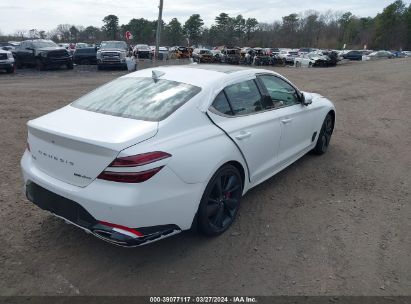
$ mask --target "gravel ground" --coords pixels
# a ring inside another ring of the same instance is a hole
[[[205,238],[189,232],[140,248],[126,249],[107,244],[62,221],[29,203],[21,192],[22,186],[19,164],[26,142],[26,121],[57,109],[103,83],[126,73],[122,71],[97,71],[95,67],[76,66],[72,72],[64,70],[39,72],[30,69],[18,70],[15,75],[0,74],[0,128],[1,132],[0,161],[0,295],[147,295],[151,294],[182,295],[196,294],[221,295],[411,295],[411,201],[410,196],[411,174],[411,58],[372,62],[348,63],[335,68],[311,69],[274,68],[304,90],[318,92],[334,101],[337,109],[336,129],[328,152],[320,157],[307,155],[288,168],[252,190],[244,197],[238,218],[229,231],[217,238]]]

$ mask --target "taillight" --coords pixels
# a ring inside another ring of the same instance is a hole
[[[101,173],[97,178],[100,179],[116,182],[131,183],[140,183],[146,181],[160,171],[164,166],[161,166],[143,171],[136,172],[124,171],[110,171],[110,168],[135,167],[146,165],[152,163],[171,157],[171,154],[164,152],[158,151],[131,156],[117,158],[110,164],[106,170]]]
[[[164,159],[170,157],[171,155],[167,153],[159,151],[154,151],[156,152],[151,152],[137,155],[118,158],[117,158],[108,166],[111,167],[132,167],[145,165],[150,163]]]
[[[132,183],[140,183],[145,181],[149,179],[157,173],[164,167],[163,166],[144,171],[136,172],[123,172],[103,171],[97,178],[101,179],[115,182]]]

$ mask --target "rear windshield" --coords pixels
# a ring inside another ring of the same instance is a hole
[[[126,77],[117,79],[102,86],[75,101],[71,105],[78,108],[91,111],[110,115],[149,121],[159,121],[164,119],[201,91],[201,88],[187,84],[163,79],[156,80],[149,78]]]
[[[105,41],[107,42],[102,42],[100,48],[103,49],[127,49],[127,44],[125,42],[121,41]]]

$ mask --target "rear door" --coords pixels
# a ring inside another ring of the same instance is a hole
[[[264,105],[263,97],[255,80],[247,80],[229,86],[219,93],[216,98],[208,113],[210,117],[233,141],[241,151],[247,163],[250,175],[251,182],[256,182],[266,177],[271,174],[276,163],[276,156],[281,134],[281,127],[279,118],[275,111],[267,110]]]

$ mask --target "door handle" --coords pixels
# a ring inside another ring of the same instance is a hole
[[[290,118],[286,118],[288,119],[282,119],[281,122],[285,124],[289,123],[294,119]]]
[[[251,136],[251,133],[250,132],[246,132],[242,131],[243,132],[239,132],[241,133],[235,136],[235,138],[239,140],[242,140]]]

